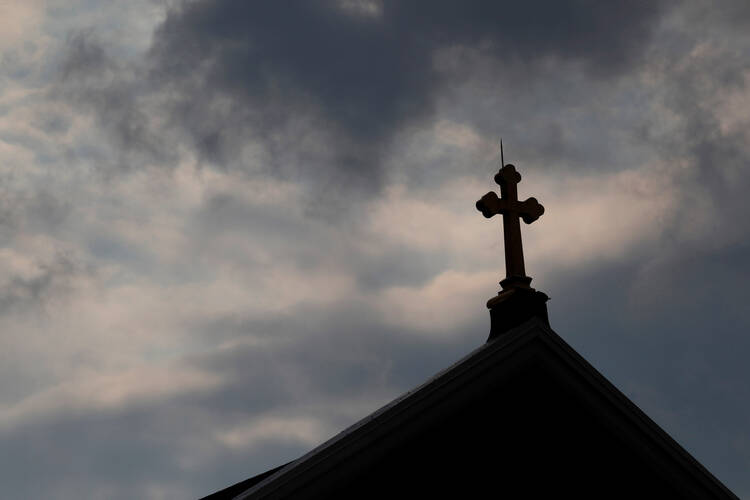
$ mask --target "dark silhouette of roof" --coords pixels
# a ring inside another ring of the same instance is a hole
[[[271,469],[221,490],[200,499],[201,500],[218,500],[231,499],[242,493],[261,481],[275,473],[290,463],[289,461],[288,463]]]
[[[524,498],[545,498],[562,495],[589,498],[658,498],[733,499],[737,498],[706,469],[567,344],[542,319],[534,318],[491,340],[444,371],[365,418],[297,460],[215,494],[211,499],[308,498],[379,498],[406,497],[473,498],[494,491],[498,494],[522,494]]]

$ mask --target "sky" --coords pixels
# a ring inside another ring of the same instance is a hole
[[[522,226],[527,272],[548,296],[551,327],[741,498],[750,496],[750,320],[747,313],[750,246],[750,5],[745,0],[500,2],[477,0],[329,0],[290,2],[239,2],[228,0],[0,0],[0,450],[0,480],[5,498],[163,499],[200,497],[296,458],[481,345],[490,331],[486,303],[505,274],[501,221],[483,218],[473,203],[491,189],[499,164],[499,138],[522,176],[519,197],[535,196],[547,209],[539,221]]]

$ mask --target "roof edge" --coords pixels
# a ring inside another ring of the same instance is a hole
[[[561,364],[572,371],[592,393],[603,397],[602,411],[612,413],[620,423],[624,422],[673,460],[681,471],[695,477],[702,486],[722,498],[738,498],[665,431],[649,417],[546,324],[538,318],[533,318],[521,325],[482,345],[413,389],[403,394],[347,428],[238,495],[235,499],[263,498],[277,490],[272,484],[289,484],[339,454],[347,455],[355,452],[391,423],[400,418],[409,418],[415,407],[431,404],[444,391],[451,391],[465,383],[465,379],[477,376],[531,342],[541,341]]]

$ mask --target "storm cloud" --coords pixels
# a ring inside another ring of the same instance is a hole
[[[521,171],[520,197],[535,196],[547,208],[543,217],[523,230],[526,264],[535,286],[549,294],[551,326],[741,497],[750,493],[746,470],[750,462],[747,291],[743,280],[750,269],[749,178],[750,18],[743,2],[540,2],[339,0],[304,2],[42,0],[1,6],[0,139],[0,440],[3,486],[11,497],[86,498],[188,498],[201,496],[293,459],[479,346],[486,338],[490,318],[484,305],[503,276],[501,222],[481,218],[473,203],[493,186],[502,135],[506,158]]]
[[[330,191],[350,190],[360,194],[380,191],[386,181],[387,157],[395,139],[434,119],[439,92],[476,72],[475,64],[506,68],[515,75],[508,83],[511,88],[523,88],[539,67],[557,61],[569,62],[594,78],[611,79],[640,63],[661,9],[658,2],[618,2],[606,5],[595,2],[528,2],[520,4],[484,1],[462,2],[337,1],[304,3],[239,3],[228,1],[196,1],[177,4],[167,12],[165,20],[156,28],[147,59],[127,68],[117,68],[94,41],[81,36],[72,38],[63,72],[87,106],[92,106],[121,148],[154,155],[163,162],[166,154],[150,136],[168,137],[175,130],[208,165],[277,174]]]

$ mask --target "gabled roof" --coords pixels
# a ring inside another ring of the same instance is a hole
[[[552,381],[567,394],[551,407],[544,407],[543,418],[532,418],[540,413],[537,409],[515,421],[508,420],[499,430],[506,433],[505,442],[511,443],[514,432],[527,432],[522,428],[530,426],[542,433],[547,422],[562,421],[566,406],[585,407],[586,422],[576,432],[580,433],[592,426],[601,427],[628,451],[601,458],[611,460],[614,467],[620,467],[625,455],[633,457],[676,497],[735,499],[734,495],[687,452],[543,322],[534,318],[477,349],[445,370],[355,424],[303,456],[264,478],[234,497],[238,499],[282,498],[308,498],[323,495],[340,482],[369,470],[382,470],[375,466],[387,456],[393,461],[393,452],[406,440],[470,406],[475,409],[477,401],[500,400],[492,409],[475,411],[477,425],[492,425],[485,412],[507,413],[535,401],[529,394],[540,394],[539,385],[519,388],[543,372],[541,385]],[[508,388],[527,395],[527,400],[520,401]],[[556,428],[547,431],[545,439],[564,432]],[[565,453],[576,454],[568,441]],[[546,455],[542,445],[535,457]],[[554,400],[555,388],[548,393]],[[569,421],[579,421],[578,417],[571,417]]]

